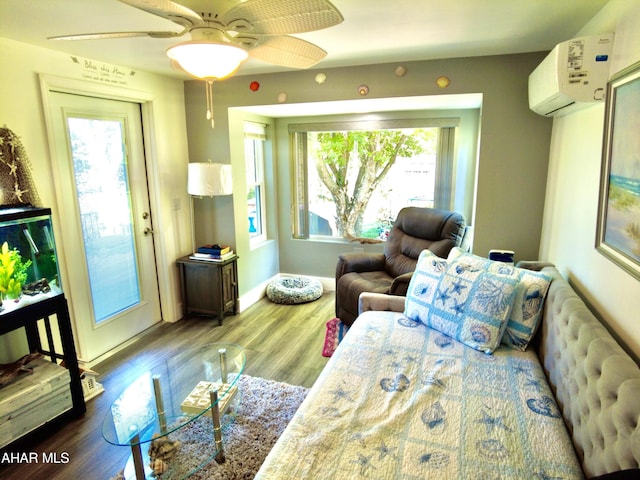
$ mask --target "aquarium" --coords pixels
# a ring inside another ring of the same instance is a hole
[[[19,309],[27,305],[61,294],[62,290],[59,278],[59,271],[51,218],[51,210],[47,208],[21,207],[0,207],[0,316]]]

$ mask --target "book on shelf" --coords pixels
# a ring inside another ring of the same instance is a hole
[[[197,252],[192,254],[189,258],[193,260],[214,261],[221,262],[233,258],[235,254],[233,250],[221,255],[202,253]]]
[[[230,246],[223,246],[216,244],[208,244],[197,248],[197,253],[217,255],[223,255],[229,253],[231,250]]]

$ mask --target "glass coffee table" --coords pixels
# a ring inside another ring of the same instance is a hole
[[[246,360],[244,349],[235,344],[218,342],[196,347],[180,352],[141,375],[114,401],[109,412],[104,418],[102,432],[104,439],[111,444],[131,447],[132,454],[125,470],[125,477],[138,479],[153,478],[152,464],[161,470],[164,466],[157,463],[159,457],[163,461],[162,456],[154,454],[160,449],[165,454],[172,446],[171,436],[204,416],[210,419],[213,430],[211,449],[202,449],[201,458],[195,460],[197,466],[186,472],[181,472],[169,478],[185,478],[214,459],[220,463],[224,462],[221,425],[221,417],[238,395],[237,381],[245,366]],[[155,450],[149,458],[150,449]]]

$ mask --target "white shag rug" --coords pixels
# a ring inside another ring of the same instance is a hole
[[[307,388],[245,375],[238,379],[239,399],[232,411],[222,417],[223,441],[226,462],[219,464],[212,460],[198,471],[188,476],[190,480],[222,480],[253,479],[271,449],[308,393]],[[157,476],[158,480],[171,480],[183,478],[205,459],[213,454],[213,429],[210,415],[205,415],[184,428],[169,435],[170,440],[181,442],[177,452],[169,463],[169,470]],[[124,479],[122,471],[111,480]],[[148,443],[141,447],[148,450]]]

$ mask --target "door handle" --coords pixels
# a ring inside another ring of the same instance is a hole
[[[143,231],[143,233],[145,236],[152,235],[154,233],[152,229],[148,227],[146,227]]]

